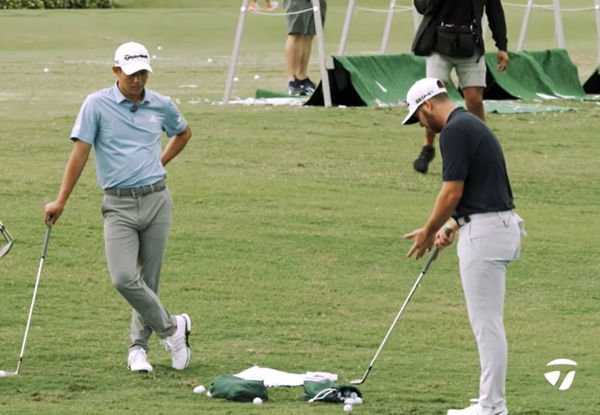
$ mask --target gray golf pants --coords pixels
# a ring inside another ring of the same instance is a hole
[[[168,188],[164,190],[138,197],[105,195],[102,205],[104,220],[105,251],[109,272],[114,286],[132,307],[132,316],[130,332],[133,347],[139,346],[146,349],[149,338],[153,331],[161,338],[165,338],[176,327],[171,316],[162,304],[158,296],[161,269],[172,219],[172,203]]]
[[[459,259],[461,279],[470,322],[478,347],[481,369],[479,392],[479,404],[486,408],[502,408],[505,404],[505,383],[507,368],[507,344],[503,321],[503,310],[505,290],[505,276],[507,267],[510,262],[518,259],[520,251],[520,239],[524,231],[522,219],[512,211],[471,215],[471,221],[460,228],[457,249]]]

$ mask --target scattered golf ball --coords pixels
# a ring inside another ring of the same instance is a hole
[[[355,404],[359,405],[363,404],[363,399],[361,397],[357,397],[356,399],[355,397]]]
[[[255,397],[253,400],[253,404],[257,405],[261,405],[263,402],[263,400],[259,397]]]
[[[206,388],[202,385],[198,385],[200,386],[196,386],[193,390],[193,392],[197,394],[201,394],[205,392],[206,390]]]
[[[238,82],[239,80],[239,78],[238,77],[234,77],[233,80],[234,82]]]
[[[43,72],[47,73],[50,72],[50,69],[47,67],[43,69]]]
[[[260,79],[260,75],[256,74],[255,76],[254,74],[254,80],[259,80]]]
[[[162,49],[162,46],[159,45],[159,47],[158,45],[156,49],[159,51],[163,50]]]
[[[358,397],[358,394],[355,392],[351,392],[350,394],[350,398],[354,398],[354,399]]]
[[[157,55],[152,55],[152,59],[156,59],[157,57]]]
[[[212,395],[210,391],[208,391],[207,393],[206,391],[206,396],[210,398],[212,397]]]
[[[348,404],[346,404],[345,406],[344,404],[343,411],[346,412],[351,412],[353,409],[352,405]]]
[[[207,58],[207,63],[212,63],[213,61],[213,59],[211,58]]]

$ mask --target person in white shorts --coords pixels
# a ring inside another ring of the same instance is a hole
[[[452,243],[455,233],[459,234],[458,251],[461,279],[470,322],[478,347],[481,368],[479,395],[474,404],[466,408],[448,410],[447,415],[507,415],[505,388],[507,365],[507,345],[503,321],[506,270],[509,263],[519,258],[521,237],[524,233],[523,221],[514,211],[513,197],[501,146],[494,134],[479,118],[454,104],[449,98],[443,82],[437,79],[426,78],[416,82],[406,94],[410,112],[402,124],[418,123],[433,132],[440,133],[440,145],[443,168],[443,184],[428,220],[423,227],[405,235],[405,239],[414,239],[407,256],[420,258],[435,245],[442,249]]]

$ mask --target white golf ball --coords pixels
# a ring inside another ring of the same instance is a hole
[[[193,392],[197,394],[201,394],[205,392],[206,390],[206,388],[202,385],[198,385],[200,386],[196,386],[193,390]]]
[[[156,49],[159,51],[163,50],[162,49],[162,46],[159,45],[159,47],[158,45]]]
[[[253,404],[257,405],[261,405],[263,402],[263,400],[259,397],[255,397],[253,400]]]
[[[359,395],[355,392],[351,392],[350,395],[351,398],[357,398],[358,396]]]
[[[254,80],[259,80],[260,79],[260,75],[256,74],[255,76],[254,74]]]
[[[361,397],[357,397],[356,399],[355,397],[355,404],[359,405],[363,404],[363,399]]]
[[[344,404],[343,411],[346,412],[351,412],[353,409],[352,405],[348,404],[346,404],[345,406]]]
[[[157,55],[152,55],[152,59],[156,59],[157,57]]]
[[[213,61],[213,59],[211,58],[207,58],[207,63],[212,63]]]
[[[50,72],[50,69],[47,67],[43,69],[43,72],[47,73]]]
[[[234,77],[233,80],[234,82],[238,82],[239,80],[239,78],[238,77]]]
[[[207,393],[206,391],[206,396],[210,398],[212,398],[212,395],[210,391],[208,391]]]

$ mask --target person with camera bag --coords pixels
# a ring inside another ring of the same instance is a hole
[[[483,56],[485,52],[481,23],[484,11],[497,49],[497,71],[503,71],[508,67],[509,57],[507,51],[506,22],[501,0],[414,0],[414,5],[418,12],[424,16],[413,41],[412,50],[416,55],[426,56],[426,77],[440,79],[447,83],[452,69],[456,71],[467,109],[482,120],[486,120],[483,102],[483,94],[486,84],[486,64]],[[413,166],[417,172],[426,173],[435,155],[434,142],[436,133],[426,130],[424,145]]]

